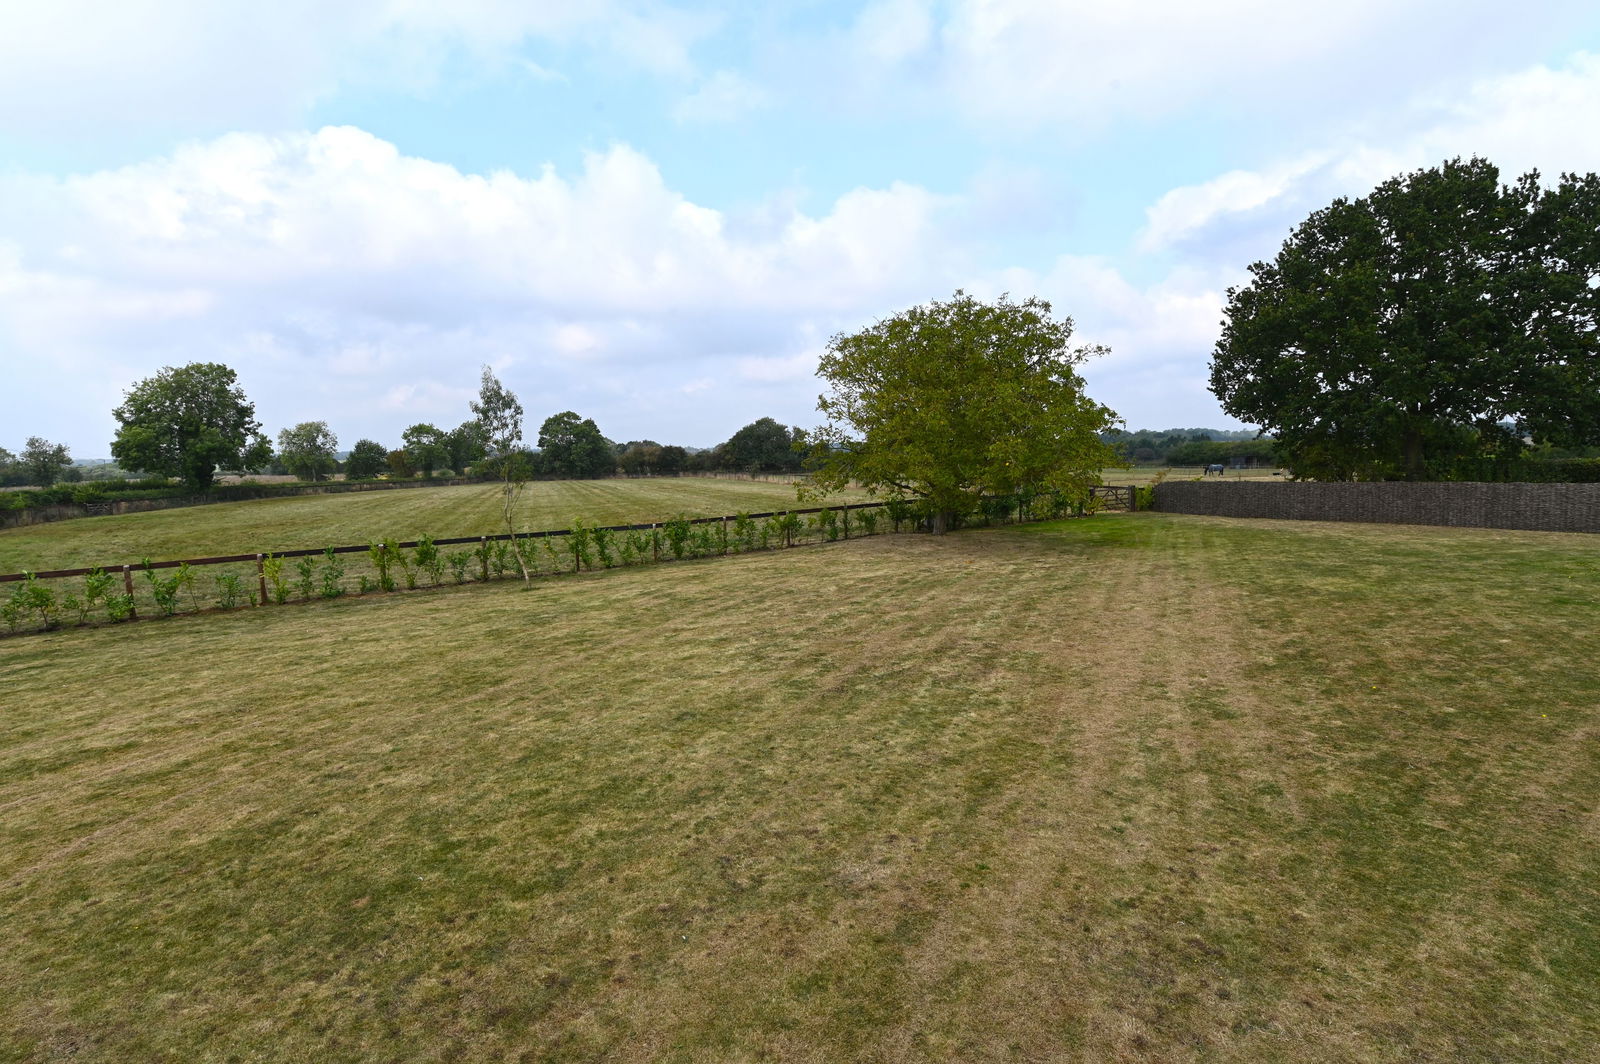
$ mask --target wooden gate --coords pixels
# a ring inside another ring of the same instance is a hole
[[[1101,509],[1133,511],[1136,507],[1136,495],[1134,486],[1095,485],[1091,489],[1091,498],[1097,500]]]

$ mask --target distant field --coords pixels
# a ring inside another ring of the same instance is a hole
[[[1600,1028],[1600,536],[1219,520],[1144,513],[929,537],[902,536],[541,581],[352,599],[0,640],[0,1060],[801,1061],[1568,1062],[1593,1059]]]
[[[1144,485],[1150,483],[1158,476],[1164,474],[1167,480],[1207,479],[1213,481],[1222,480],[1282,481],[1278,471],[1267,469],[1229,470],[1220,477],[1215,476],[1203,477],[1204,466],[1183,467],[1136,466],[1127,468],[1110,468],[1103,471],[1102,478],[1105,483],[1115,485]]]
[[[146,556],[161,560],[359,544],[387,536],[408,540],[424,534],[439,538],[503,532],[498,484],[417,488],[246,501],[76,520],[0,530],[0,573],[140,562]],[[616,524],[669,519],[681,511],[692,518],[797,507],[795,488],[788,484],[708,478],[532,482],[524,492],[517,516],[518,531],[568,527],[575,517],[591,523]]]

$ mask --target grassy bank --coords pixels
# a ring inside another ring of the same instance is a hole
[[[11,640],[0,645],[0,830],[0,1059],[352,1060],[1578,1060],[1600,1039],[1600,742],[1599,542],[1592,538],[1479,531],[1237,522],[1147,514],[928,537],[900,537],[568,578],[349,600]]]

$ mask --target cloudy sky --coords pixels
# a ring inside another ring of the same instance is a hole
[[[758,416],[815,424],[816,358],[831,336],[955,290],[1042,296],[1112,354],[1085,367],[1091,393],[1136,427],[1231,426],[1204,385],[1225,292],[1312,210],[1407,170],[1478,153],[1515,173],[1600,170],[1600,5],[1590,0],[1209,0],[882,0],[864,3],[430,0],[0,0],[0,445],[16,450],[30,434],[69,444],[75,457],[106,457],[123,391],[164,366],[205,359],[234,366],[268,433],[304,420],[328,420],[345,447],[366,436],[394,446],[407,424],[462,422],[485,363],[522,398],[533,431],[548,413],[576,409],[612,437],[710,446]]]

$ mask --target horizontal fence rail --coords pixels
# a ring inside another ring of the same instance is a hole
[[[252,563],[268,554],[275,558],[288,559],[325,556],[331,551],[334,555],[367,553],[371,545],[350,545],[325,548],[288,550],[214,557],[114,564],[57,570],[0,574],[0,583],[19,581],[32,577],[40,580],[83,576],[95,571],[120,572],[125,569],[139,570],[176,568],[182,566],[198,567],[210,565]],[[569,536],[572,529],[560,529],[435,539],[432,543],[438,547],[516,540],[521,541]],[[791,514],[802,516],[831,511],[835,512],[885,507],[883,501],[745,514],[748,520],[766,519]],[[670,520],[598,527],[600,531],[615,532],[647,531],[664,527]],[[684,519],[690,525],[725,523],[738,521],[738,514],[713,517]],[[401,549],[414,549],[420,540],[395,543]]]
[[[740,514],[590,526],[577,521],[572,528],[408,540],[383,539],[363,545],[349,545],[20,572],[0,575],[9,591],[0,598],[1,635],[58,629],[75,619],[75,628],[98,622],[102,611],[110,623],[140,620],[145,610],[172,616],[385,592],[485,582],[521,575],[525,578],[677,560],[685,560],[826,543],[927,526],[928,517],[890,501],[871,501]],[[985,525],[1085,515],[1138,501],[1133,488],[1102,489],[1074,498],[1062,494],[986,497],[970,517]],[[82,577],[81,588],[49,583]],[[196,575],[210,566],[203,581]]]

